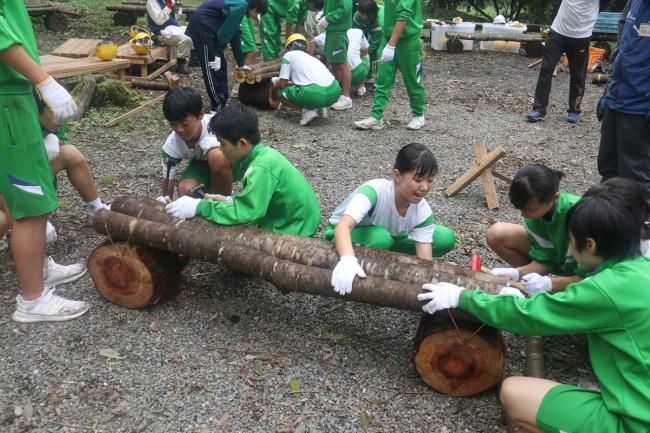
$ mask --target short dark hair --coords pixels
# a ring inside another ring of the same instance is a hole
[[[374,0],[364,0],[359,3],[357,11],[363,13],[368,16],[369,20],[374,20],[377,16],[379,8],[377,4]]]
[[[647,238],[650,234],[647,225],[650,218],[650,204],[643,189],[637,182],[630,179],[616,177],[607,180],[600,184],[592,187],[585,193],[583,197],[594,196],[606,196],[611,198],[620,200],[628,209],[638,223],[641,229],[641,238]]]
[[[165,96],[163,103],[163,112],[167,121],[172,122],[183,121],[188,115],[192,115],[198,117],[203,109],[203,104],[202,99],[199,93],[196,89],[188,87],[181,87],[169,91]]]
[[[541,164],[529,164],[521,167],[514,175],[509,191],[510,201],[516,209],[525,210],[529,204],[533,199],[537,199],[541,203],[547,203],[551,202],[554,196],[559,190],[559,185],[560,181],[565,175],[561,172],[550,168]]]
[[[420,143],[411,143],[402,147],[397,154],[394,166],[402,175],[411,171],[415,171],[415,177],[434,176],[438,173],[438,167],[437,162],[432,152],[424,145]]]
[[[319,9],[319,10],[323,9],[324,5],[324,0],[307,0],[308,7],[311,4],[315,9]]]
[[[208,130],[218,138],[225,138],[234,145],[239,139],[243,138],[247,140],[250,144],[255,145],[261,141],[258,117],[254,110],[242,104],[236,103],[228,105],[213,116],[209,124]]]
[[[568,230],[575,240],[575,246],[578,252],[582,251],[586,246],[587,238],[592,238],[596,242],[597,254],[606,259],[612,258],[619,259],[624,259],[637,256],[640,252],[640,231],[635,217],[623,202],[609,194],[604,195],[592,195],[581,198],[567,213],[566,225]]]
[[[259,14],[263,14],[267,13],[268,9],[268,7],[267,0],[247,0],[248,6],[248,10],[253,9],[257,10]]]

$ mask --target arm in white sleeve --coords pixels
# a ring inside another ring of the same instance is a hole
[[[146,7],[147,13],[151,18],[157,25],[162,25],[168,20],[170,16],[172,11],[167,8],[161,8],[156,0],[147,0]]]

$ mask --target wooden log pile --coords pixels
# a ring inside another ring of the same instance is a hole
[[[255,84],[279,75],[281,64],[281,59],[276,59],[274,60],[250,65],[250,70],[235,69],[234,78],[235,82],[240,83]]]
[[[169,259],[169,253],[224,265],[236,271],[253,275],[270,283],[284,293],[300,292],[419,312],[422,305],[417,299],[422,283],[444,281],[492,293],[497,292],[506,283],[504,279],[438,261],[429,261],[402,254],[359,247],[354,249],[368,277],[354,280],[352,293],[342,296],[333,291],[330,283],[332,272],[339,258],[332,243],[318,239],[276,234],[246,226],[219,226],[198,218],[186,221],[174,218],[164,212],[162,205],[152,200],[121,197],[112,202],[111,211],[101,210],[96,215],[92,224],[98,232],[108,235],[110,242],[102,244],[92,252],[88,267],[94,282],[107,299],[129,307],[139,307],[152,304],[172,293],[165,279],[157,273],[165,272],[172,267],[179,271],[184,263]],[[503,340],[499,331],[483,326],[472,316],[460,310],[448,310],[426,318],[417,336],[416,368],[425,382],[438,391],[454,396],[471,395],[487,390],[501,381],[505,360]],[[146,249],[137,255],[129,253],[130,244],[167,254],[164,265],[154,265],[155,255]],[[164,293],[152,293],[156,286],[164,287]],[[147,257],[146,264],[139,255]]]

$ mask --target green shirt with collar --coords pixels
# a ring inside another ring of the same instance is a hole
[[[260,143],[253,147],[249,154],[243,160],[233,164],[233,180],[243,182],[242,192],[232,196],[232,203],[214,201],[209,199],[202,199],[197,208],[197,215],[215,223],[225,225],[249,224],[255,227],[272,231],[277,233],[306,236],[313,236],[317,230],[320,222],[320,213],[319,204],[313,189],[299,170],[295,167],[277,150]]]

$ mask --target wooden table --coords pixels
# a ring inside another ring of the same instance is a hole
[[[111,72],[116,72],[121,79],[124,80],[124,70],[132,65],[128,59],[115,59],[108,61],[101,60],[96,57],[76,58],[71,58],[52,55],[45,55],[40,57],[42,67],[52,76],[56,78],[62,78],[83,75],[92,73]]]
[[[126,80],[130,80],[136,78],[148,80],[152,80],[159,76],[176,65],[176,59],[171,59],[171,49],[167,46],[153,46],[146,55],[141,55],[134,52],[129,43],[119,46],[118,51],[117,58],[128,60],[132,66],[140,65],[140,76],[126,76]],[[153,64],[157,60],[163,60],[167,63],[149,74],[148,66]]]

